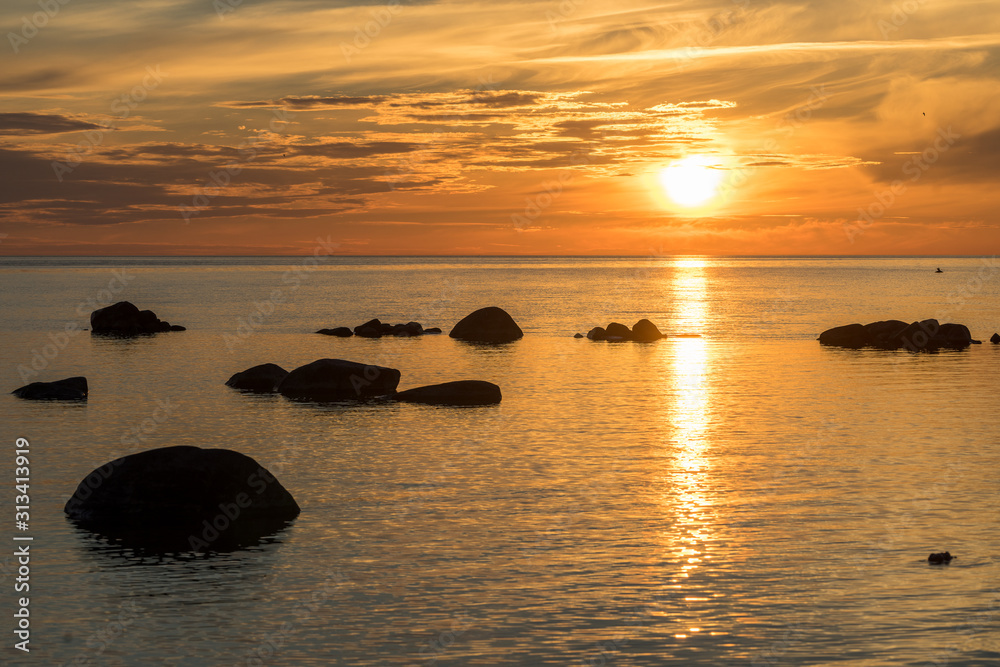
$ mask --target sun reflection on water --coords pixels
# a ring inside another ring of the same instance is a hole
[[[665,481],[667,488],[667,505],[675,517],[666,537],[671,561],[678,564],[671,574],[669,584],[685,593],[686,598],[705,597],[703,589],[692,584],[691,578],[712,557],[711,544],[714,540],[711,482],[713,475],[711,459],[708,455],[710,444],[709,432],[711,412],[709,373],[711,361],[709,346],[704,338],[673,338],[666,341],[669,347],[665,361],[669,387],[667,406],[664,414],[667,454],[669,466]],[[675,316],[680,332],[701,333],[707,320],[706,265],[705,261],[685,259],[676,261],[669,289],[672,296]],[[693,616],[687,622],[703,620]],[[692,623],[691,627],[701,629],[702,625]]]

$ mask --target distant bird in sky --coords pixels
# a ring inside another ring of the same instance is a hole
[[[921,115],[926,116],[926,113],[924,112],[921,113],[923,114]]]

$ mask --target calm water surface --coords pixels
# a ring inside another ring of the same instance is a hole
[[[1000,662],[1000,539],[998,535],[1000,346],[988,344],[934,354],[821,348],[814,338],[829,326],[887,318],[962,321],[984,342],[1000,325],[1000,278],[989,259],[700,259],[323,258],[316,269],[298,259],[116,259],[0,259],[0,354],[3,394],[19,386],[36,353],[53,357],[32,381],[86,374],[92,390],[87,404],[34,403],[0,395],[4,443],[26,436],[32,447],[32,654],[14,652],[10,620],[0,659],[8,664],[195,665],[593,665],[732,664],[985,665]],[[247,551],[206,556],[150,557],[113,547],[67,523],[61,506],[89,470],[130,450],[128,436],[142,435],[142,449],[181,444],[237,449],[271,468],[303,509],[291,526]],[[232,373],[266,361],[292,368],[324,356],[400,368],[403,388],[463,378],[493,380],[504,390],[502,405],[482,408],[294,404],[280,397],[240,395],[222,384]],[[310,334],[317,328],[358,324],[372,317],[444,328],[485,304],[503,306],[520,322],[526,337],[510,345],[482,348],[435,335],[411,339],[338,339]],[[130,301],[190,330],[131,340],[92,339],[87,332],[59,338],[68,322],[84,327],[92,307],[111,297]],[[645,345],[596,343],[571,336],[616,319],[630,325],[647,316],[668,333],[701,333]],[[1,606],[14,611],[10,561],[3,558]],[[960,556],[948,567],[928,567],[927,553],[947,549]]]

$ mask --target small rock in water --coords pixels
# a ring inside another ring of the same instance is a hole
[[[1000,333],[995,333],[990,337],[990,342],[994,344],[1000,344]]]
[[[936,553],[931,553],[928,558],[928,562],[931,564],[947,564],[956,557],[951,555],[947,550],[946,552]]]
[[[585,337],[583,334],[579,333],[578,333],[574,335],[574,338],[580,339]]]

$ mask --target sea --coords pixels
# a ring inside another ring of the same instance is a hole
[[[0,663],[14,665],[372,665],[1000,665],[1000,346],[988,341],[1000,327],[1000,262],[994,257],[347,257],[318,250],[307,257],[0,257],[0,503]],[[125,547],[70,524],[62,509],[79,482],[98,466],[131,452],[175,445],[233,449],[253,457],[272,472],[302,507],[293,523],[245,548],[228,552],[150,554]],[[504,400],[483,408],[385,403],[296,403],[277,395],[246,395],[224,386],[231,374],[268,361],[292,369],[324,357],[398,368],[401,389],[464,378],[498,383]],[[982,344],[934,353],[822,347],[816,337],[828,327],[890,319],[962,322]],[[127,339],[91,337],[90,311],[124,299],[188,330]],[[446,335],[463,316],[484,306],[502,306],[524,330],[524,338],[505,345],[477,345]],[[441,327],[445,334],[406,338],[337,338],[314,334],[320,328],[358,325],[371,319]],[[23,384],[80,375],[88,377],[89,400],[78,403],[25,401],[8,394]],[[573,336],[614,321],[631,325],[645,317],[668,336],[654,343],[598,342]],[[15,450],[21,437],[30,449],[30,521],[16,529]],[[17,648],[21,597],[29,597],[29,652]],[[928,554],[947,550],[956,557],[949,565],[930,565]],[[26,575],[14,550],[31,545]]]

